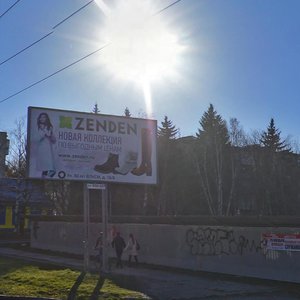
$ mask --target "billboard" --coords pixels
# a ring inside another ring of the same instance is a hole
[[[157,121],[154,120],[96,114],[36,107],[28,107],[28,127],[27,131],[28,149],[28,178],[94,181],[147,184],[157,184],[157,162],[156,143]]]

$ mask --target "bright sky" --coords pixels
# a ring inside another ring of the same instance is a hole
[[[235,116],[247,132],[253,129],[265,129],[273,116],[275,124],[282,132],[283,137],[289,135],[300,141],[299,115],[300,107],[300,0],[182,0],[157,14],[162,9],[176,1],[172,0],[125,0],[98,0],[93,2],[54,29],[56,25],[86,4],[90,0],[21,0],[8,10],[17,0],[0,0],[0,131],[11,131],[16,119],[27,115],[27,106],[36,106],[90,112],[96,102],[102,114],[123,115],[126,106],[134,117],[143,117],[148,113],[160,123],[166,114],[179,129],[182,136],[194,135],[199,126],[199,120],[211,102],[226,121]],[[44,81],[8,99],[12,95],[99,49],[106,44],[105,48]],[[49,33],[49,36],[15,57],[3,63],[7,59]]]

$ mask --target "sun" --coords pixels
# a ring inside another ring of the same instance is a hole
[[[97,0],[96,3],[105,15],[105,24],[100,33],[102,40],[110,46],[103,50],[101,57],[101,62],[107,70],[112,74],[114,78],[129,80],[137,84],[143,88],[146,101],[151,102],[151,91],[150,87],[153,82],[160,81],[166,77],[176,76],[177,67],[179,62],[179,55],[182,50],[177,37],[168,27],[161,14],[157,13],[161,8],[155,7],[153,0],[123,0],[117,1],[116,7],[110,8],[101,0]],[[151,103],[145,103],[149,109]]]

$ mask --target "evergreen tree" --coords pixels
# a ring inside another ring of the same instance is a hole
[[[173,205],[172,200],[169,200],[174,190],[174,176],[177,172],[174,170],[176,163],[175,159],[176,151],[176,137],[178,130],[171,120],[170,121],[166,115],[163,122],[161,122],[161,127],[158,128],[158,158],[159,156],[158,165],[159,167],[160,181],[158,199],[158,214],[165,214],[170,213],[170,209]]]
[[[179,130],[175,128],[177,127],[174,125],[173,124],[171,120],[170,121],[166,115],[164,118],[164,121],[162,122],[161,123],[162,126],[158,128],[158,137],[163,138],[167,140],[175,139],[177,135]]]
[[[263,132],[260,141],[264,147],[274,152],[280,152],[286,150],[286,151],[290,151],[290,149],[286,144],[285,140],[282,141],[280,136],[281,132],[275,127],[275,123],[273,118],[271,118],[270,123],[266,131]]]
[[[229,144],[229,135],[226,123],[214,108],[212,104],[211,103],[208,109],[203,115],[199,123],[201,125],[202,129],[199,128],[197,133],[196,134],[197,137],[201,139],[205,139],[207,143],[212,143]]]
[[[195,162],[196,164],[197,172],[199,176],[205,197],[207,201],[211,214],[216,215],[223,215],[225,212],[225,205],[223,197],[224,183],[226,179],[226,172],[224,172],[224,163],[229,160],[225,158],[227,147],[230,144],[229,139],[229,135],[226,123],[219,114],[218,115],[212,104],[210,104],[209,108],[203,115],[199,122],[201,126],[196,134],[199,140],[199,159]]]
[[[263,205],[261,209],[262,213],[272,215],[281,213],[285,213],[287,198],[285,194],[284,182],[285,180],[284,170],[285,162],[290,156],[290,149],[286,144],[285,140],[281,140],[280,136],[281,132],[277,129],[273,118],[272,117],[266,131],[265,130],[261,135],[260,141],[263,146],[262,160],[261,165],[261,174],[263,186]]]
[[[131,114],[128,108],[129,107],[126,107],[124,113],[125,117],[131,117]]]
[[[92,113],[99,114],[100,112],[100,108],[99,110],[98,105],[96,102],[93,108]]]

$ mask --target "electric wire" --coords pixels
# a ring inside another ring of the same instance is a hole
[[[41,38],[31,44],[18,52],[1,62],[0,61],[0,66],[8,61],[12,59],[21,53],[33,46],[41,41],[46,38],[54,32],[54,31],[51,32],[45,35]]]
[[[22,0],[18,0],[13,4],[4,12],[0,15],[0,18],[2,18],[7,12],[8,14],[8,10],[9,12],[17,3],[21,1]]]
[[[51,28],[53,29],[57,28],[59,26],[73,16],[83,9],[89,5],[93,2],[95,1],[93,0],[92,0],[86,4],[70,15],[57,24],[53,27]]]
[[[178,0],[174,2],[162,9],[155,13],[154,15],[157,15],[169,8],[176,4],[180,2],[182,0]]]
[[[5,63],[12,59],[23,52],[40,42],[52,34],[55,31],[53,31],[49,33],[40,38],[31,44],[27,46],[13,55],[6,59],[0,62],[0,66]],[[58,27],[73,16],[86,7],[94,1],[95,0],[92,0],[86,4],[67,17],[54,26],[52,29],[54,29]],[[19,1],[21,0],[17,0]]]
[[[100,51],[109,45],[110,44],[107,44],[90,53],[83,57],[68,65],[58,70],[51,74],[36,82],[30,85],[15,93],[7,97],[0,101],[0,103],[2,103],[19,94],[40,83],[59,73],[72,66],[78,63],[92,55]]]
[[[81,58],[66,66],[43,78],[41,80],[37,81],[32,84],[13,94],[5,98],[0,101],[0,104],[10,99],[27,90],[57,74],[80,62],[85,59],[102,50],[111,44],[107,44],[103,46]],[[156,15],[164,11],[168,8],[176,4],[182,0],[177,0],[166,7],[157,12]]]

